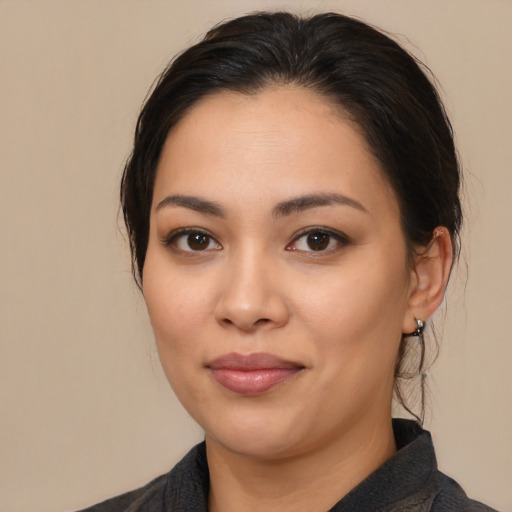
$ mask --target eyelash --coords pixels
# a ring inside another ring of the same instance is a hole
[[[212,241],[221,248],[221,246],[209,232],[200,228],[181,228],[172,232],[164,238],[162,239],[162,243],[166,246],[176,245],[181,237],[186,237],[192,235],[200,235],[206,237],[209,241],[209,245]],[[183,253],[199,253],[204,252],[209,249],[207,247],[203,250],[193,250],[191,247],[190,250],[182,249],[175,247],[175,249]]]
[[[287,245],[286,249],[292,251],[300,251],[303,253],[311,253],[310,256],[316,255],[329,254],[335,251],[339,247],[331,248],[324,248],[320,250],[315,250],[310,248],[310,250],[304,250],[293,248],[292,245],[296,244],[301,239],[313,235],[318,234],[329,237],[329,241],[328,244],[330,245],[333,239],[340,246],[346,246],[349,242],[349,238],[343,233],[319,226],[305,228],[295,235],[291,243]]]
[[[326,228],[319,226],[305,228],[295,234],[291,242],[286,246],[286,250],[291,251],[296,251],[307,254],[311,256],[316,255],[329,254],[335,251],[339,247],[333,248],[329,248],[333,240],[339,245],[344,246],[349,243],[349,238],[342,233]],[[208,246],[202,250],[193,250],[189,244],[189,249],[182,249],[176,246],[175,249],[183,253],[199,253],[213,250],[207,247],[213,242],[218,246],[214,250],[218,250],[222,249],[221,244],[206,230],[199,228],[181,228],[172,232],[161,240],[165,246],[169,246],[176,245],[180,238],[195,235],[199,235],[205,237],[208,241]],[[315,234],[319,234],[329,238],[327,247],[317,250],[310,248],[310,250],[298,249],[294,246],[301,239]]]

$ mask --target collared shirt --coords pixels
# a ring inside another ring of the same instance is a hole
[[[398,452],[345,496],[332,508],[330,512],[497,512],[485,505],[469,499],[457,482],[437,470],[437,463],[430,433],[422,429],[414,421],[394,419],[393,426]],[[209,475],[205,443],[195,446],[168,474],[159,477],[140,489],[122,495],[86,509],[81,512],[208,512]]]

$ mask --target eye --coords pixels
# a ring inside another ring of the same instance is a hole
[[[317,229],[311,229],[297,237],[291,244],[287,246],[287,250],[294,250],[306,252],[324,252],[333,250],[347,243],[347,238],[340,233],[333,232],[329,230]]]
[[[183,252],[202,252],[212,250],[219,250],[223,248],[219,244],[209,233],[199,230],[179,230],[170,234],[163,242],[167,245],[172,246],[176,249]]]

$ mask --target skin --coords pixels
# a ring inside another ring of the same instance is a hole
[[[165,374],[181,402],[205,432],[211,478],[210,511],[253,510],[326,510],[396,452],[391,425],[391,405],[394,368],[402,333],[413,332],[416,318],[427,319],[441,302],[451,266],[451,240],[445,228],[438,228],[431,245],[409,260],[397,199],[356,125],[325,99],[300,87],[276,86],[250,96],[229,92],[218,93],[197,103],[171,131],[162,152],[155,181],[148,248],[143,275],[143,290]],[[267,353],[299,364],[302,370],[266,392],[248,396],[224,388],[214,377],[208,364],[217,357],[232,353],[244,354]],[[301,207],[297,201],[286,208],[282,203],[313,194],[325,199]],[[307,233],[315,232],[327,245],[313,251]],[[201,244],[194,245],[194,233],[199,230]],[[343,197],[349,200],[332,201],[333,193]]]

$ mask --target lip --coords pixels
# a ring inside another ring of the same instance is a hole
[[[236,353],[232,353],[218,357],[206,365],[217,382],[225,388],[237,394],[251,396],[264,393],[285,382],[306,368],[304,366],[296,362],[283,359],[270,354],[262,353],[256,353],[245,355]]]

